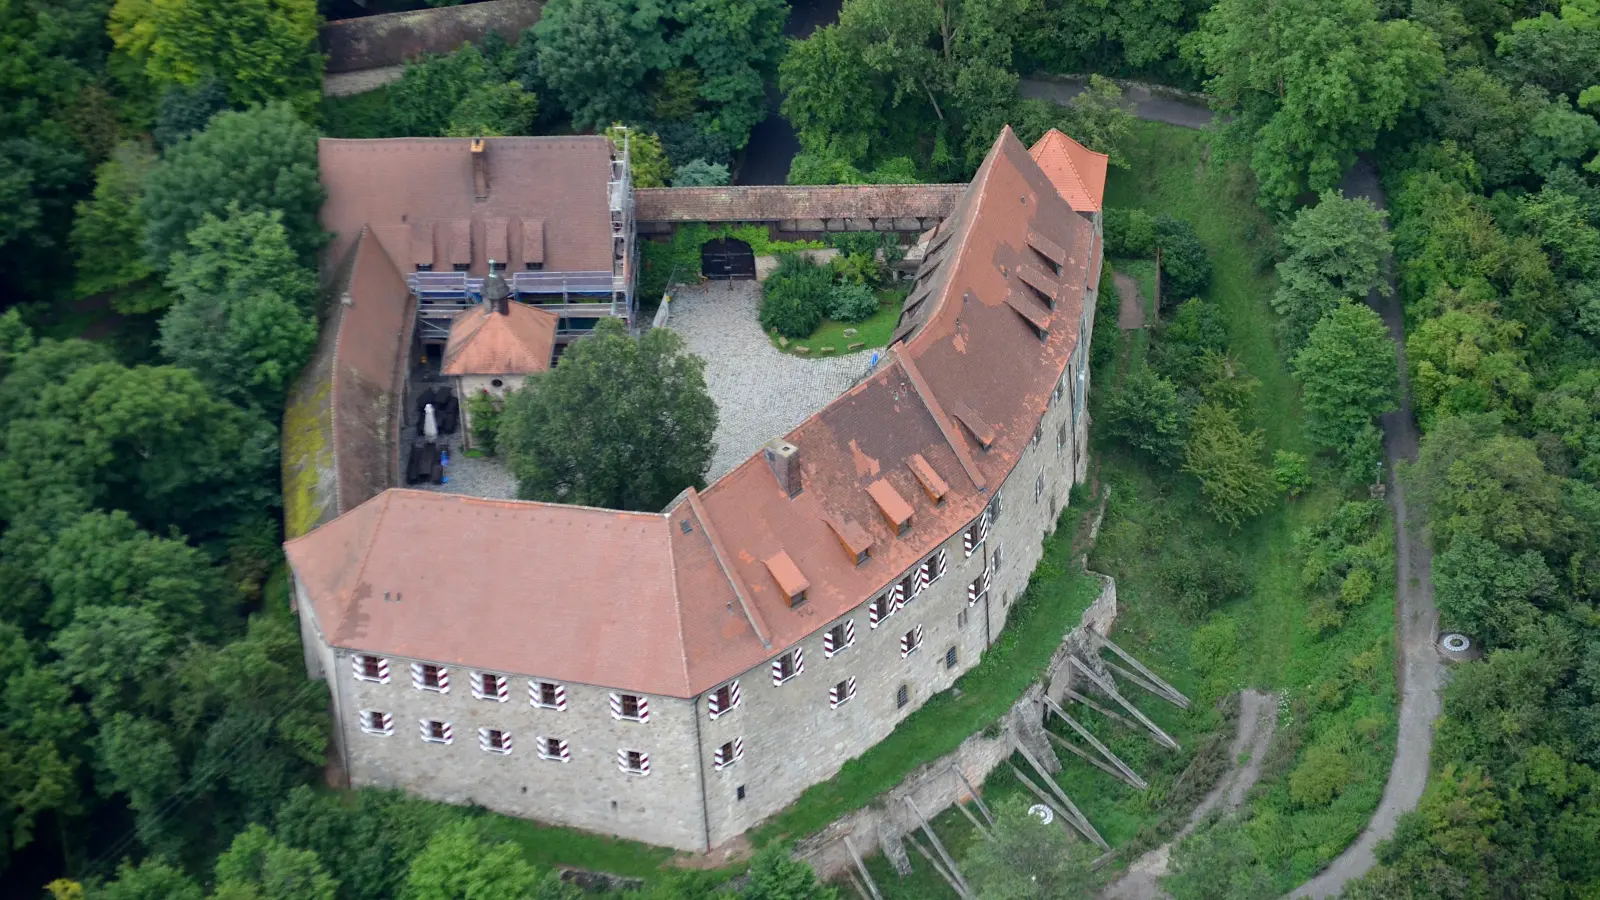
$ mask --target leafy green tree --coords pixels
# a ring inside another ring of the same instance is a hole
[[[576,887],[561,883],[555,873],[541,873],[522,859],[520,851],[512,843],[487,841],[474,821],[461,821],[447,826],[433,836],[422,851],[411,863],[401,897],[405,900],[499,900],[503,898],[527,898],[531,900],[575,900],[580,893]]]
[[[1107,254],[1113,256],[1146,257],[1152,254],[1156,245],[1156,238],[1154,217],[1144,210],[1109,207],[1104,211],[1104,239]]]
[[[1290,346],[1300,348],[1322,318],[1347,302],[1363,300],[1372,290],[1387,295],[1390,289],[1384,276],[1384,262],[1393,250],[1384,222],[1387,216],[1365,198],[1344,198],[1338,191],[1324,192],[1318,204],[1299,211],[1283,239],[1289,256],[1277,266],[1281,283],[1271,303],[1282,318]]]
[[[93,198],[76,204],[71,241],[77,265],[76,293],[85,297],[113,291],[112,304],[121,313],[147,312],[165,301],[152,282],[153,271],[145,259],[144,230],[138,209],[146,178],[156,162],[155,155],[139,143],[131,142],[120,145],[111,158],[96,168]]]
[[[1197,17],[1206,10],[1207,4],[1186,0],[1173,0],[1127,5],[1068,2],[1043,3],[1043,20],[1023,41],[1028,56],[1045,62],[1045,71],[1062,72],[1103,71],[1152,71],[1160,74],[1164,83],[1192,82],[1193,76],[1179,52],[1183,38],[1194,30]]]
[[[1184,450],[1184,421],[1186,412],[1173,382],[1143,367],[1129,373],[1121,384],[1107,395],[1102,412],[1106,434],[1121,440],[1133,448],[1148,454],[1161,465],[1171,465],[1181,458]]]
[[[1422,108],[1429,125],[1441,139],[1453,141],[1470,153],[1485,186],[1492,187],[1511,183],[1523,176],[1527,164],[1521,149],[1527,122],[1545,103],[1536,90],[1513,91],[1513,87],[1482,68],[1473,67],[1453,72],[1441,82],[1437,95]]]
[[[176,364],[195,371],[218,396],[259,407],[274,416],[280,411],[289,385],[310,357],[318,336],[314,316],[315,274],[301,266],[289,244],[279,211],[242,213],[236,203],[229,206],[226,220],[207,213],[201,224],[188,234],[189,250],[174,254],[166,282],[178,298],[161,321],[160,347]]]
[[[148,859],[135,866],[124,862],[119,868],[117,878],[88,894],[92,900],[203,900],[204,894],[201,888],[182,870],[160,861]]]
[[[751,862],[748,882],[739,896],[744,900],[838,900],[838,892],[831,887],[819,883],[812,868],[805,863],[791,859],[789,848],[781,844],[772,844],[758,852]]]
[[[86,174],[84,157],[59,140],[40,138],[0,139],[0,245],[12,255],[14,267],[27,268],[36,264],[42,268],[41,276],[51,277],[60,261],[55,249],[67,239],[76,186]],[[29,288],[41,288],[38,278],[23,274],[19,279]]]
[[[1439,608],[1449,628],[1462,630],[1491,646],[1502,645],[1522,627],[1537,619],[1536,610],[1555,598],[1560,587],[1542,556],[1533,549],[1514,555],[1476,534],[1466,533],[1455,537],[1435,561],[1433,577]]]
[[[1265,511],[1271,504],[1274,494],[1270,471],[1262,459],[1265,450],[1263,433],[1259,430],[1245,432],[1236,410],[1214,403],[1203,403],[1191,414],[1183,470],[1198,477],[1210,512],[1220,521],[1235,529],[1246,519]]]
[[[1428,429],[1421,444],[1418,462],[1407,472],[1410,483],[1423,504],[1437,540],[1452,540],[1461,534],[1475,534],[1511,551],[1556,549],[1567,544],[1577,526],[1565,505],[1562,479],[1547,471],[1531,440],[1497,433],[1499,423],[1494,416],[1460,416],[1439,419]]]
[[[236,836],[228,850],[219,857],[216,864],[216,897],[234,900],[334,900],[338,882],[329,875],[314,852],[290,847],[279,842],[260,824],[250,826]]]
[[[1200,829],[1189,839],[1177,845],[1172,856],[1172,875],[1162,883],[1176,900],[1266,900],[1279,894],[1274,888],[1271,874],[1260,858],[1244,824],[1236,819],[1229,819]]]
[[[827,26],[817,29],[810,38],[794,43],[779,67],[779,84],[783,95],[782,112],[798,131],[802,149],[801,157],[834,161],[836,165],[851,167],[866,160],[874,149],[873,140],[883,135],[885,120],[880,110],[889,103],[890,93],[877,83],[874,73],[857,43],[839,27]],[[841,180],[797,180],[791,167],[790,184],[852,183]]]
[[[139,209],[146,222],[145,241],[149,264],[164,272],[171,263],[171,254],[187,250],[187,234],[202,223],[207,213],[222,217],[234,202],[245,213],[280,210],[289,241],[303,264],[309,266],[325,239],[317,218],[325,193],[318,179],[316,135],[286,104],[270,104],[263,108],[217,114],[203,131],[171,148],[148,176]]]
[[[1359,151],[1372,149],[1380,133],[1394,126],[1402,114],[1418,106],[1429,88],[1443,72],[1443,55],[1432,31],[1404,19],[1382,19],[1373,0],[1220,0],[1203,18],[1191,46],[1211,78],[1206,85],[1218,108],[1237,117],[1226,127],[1236,148],[1246,148],[1260,186],[1261,203],[1284,210],[1304,191],[1332,189]]]
[[[61,821],[82,811],[77,777],[82,763],[79,755],[85,724],[84,712],[52,666],[41,665],[19,627],[0,620],[0,670],[7,674],[0,686],[0,698],[8,712],[8,719],[0,727],[0,799],[0,835],[0,863],[8,862],[12,854],[30,845],[37,825],[51,817]]]
[[[1497,35],[1496,54],[1512,76],[1523,82],[1535,84],[1552,92],[1574,95],[1595,84],[1596,73],[1600,71],[1600,16],[1596,15],[1593,4],[1579,1],[1563,3],[1559,16],[1547,11],[1513,23],[1510,32]]]
[[[345,793],[332,793],[301,786],[291,791],[276,813],[276,837],[287,845],[314,851],[330,871],[339,873],[339,900],[391,900],[401,895],[410,863],[427,845],[432,836],[464,815],[460,809],[409,797],[397,791],[363,789]]]
[[[703,361],[685,351],[680,336],[660,328],[635,341],[617,320],[604,320],[590,337],[571,346],[554,370],[531,377],[525,387],[508,394],[498,441],[519,481],[519,497],[622,509],[659,510],[685,487],[702,485],[712,452],[717,409],[706,390]]]
[[[1157,246],[1161,253],[1161,293],[1164,306],[1171,308],[1208,290],[1212,274],[1212,266],[1208,252],[1189,221],[1163,213],[1155,218],[1154,227]]]
[[[1532,418],[1534,425],[1547,433],[1557,436],[1574,458],[1579,472],[1591,482],[1600,482],[1600,369],[1586,369],[1571,376],[1555,388],[1540,395],[1535,402]]]
[[[158,537],[142,530],[124,511],[90,511],[60,532],[45,558],[37,563],[54,599],[45,621],[58,629],[71,621],[76,610],[89,606],[126,606],[152,611],[171,633],[201,636],[214,631],[216,624],[232,618],[234,597],[204,553],[179,539]]]
[[[641,129],[631,128],[620,123],[615,123],[604,132],[619,151],[626,145],[629,155],[630,169],[634,186],[640,188],[665,187],[673,174],[672,166],[663,149],[659,137]]]
[[[1312,483],[1308,458],[1303,454],[1281,449],[1274,452],[1273,458],[1272,477],[1279,490],[1292,497],[1302,494],[1311,487]]]
[[[519,135],[531,133],[538,110],[537,98],[514,81],[480,85],[468,92],[451,112],[449,124],[445,130],[445,136],[464,137]]]
[[[785,0],[678,0],[673,14],[681,30],[672,42],[672,52],[681,65],[698,74],[694,81],[698,89],[692,118],[699,130],[725,136],[732,147],[743,148],[753,127],[767,116],[766,82],[772,78],[785,47],[782,31],[790,9]],[[658,82],[674,70],[670,70],[658,77]]]
[[[692,187],[723,186],[728,184],[731,178],[728,167],[722,164],[712,163],[702,158],[697,158],[675,168],[671,183],[673,187]]]
[[[193,85],[173,84],[164,89],[160,98],[152,134],[158,148],[164,150],[175,145],[184,137],[202,131],[216,114],[228,108],[229,100],[226,88],[214,78],[207,78]]]
[[[1521,343],[1522,324],[1496,316],[1492,308],[1478,307],[1446,310],[1442,315],[1419,322],[1406,341],[1406,352],[1418,417],[1426,428],[1436,417],[1498,411],[1516,417],[1519,407],[1532,397],[1533,384]]]
[[[1600,124],[1594,117],[1571,108],[1565,95],[1559,95],[1552,101],[1545,104],[1531,117],[1521,149],[1534,172],[1548,179],[1562,164],[1575,164],[1591,159],[1596,149],[1600,149]]]
[[[645,102],[645,85],[652,72],[669,68],[674,58],[666,42],[662,6],[637,4],[628,0],[553,0],[546,4],[534,29],[540,70],[557,98],[566,109],[576,127],[600,128],[619,118],[637,120],[648,114]]]
[[[1387,328],[1377,313],[1364,304],[1340,303],[1314,326],[1306,343],[1292,361],[1294,376],[1302,383],[1307,435],[1322,446],[1338,453],[1347,453],[1357,445],[1359,435],[1373,427],[1373,418],[1398,406],[1398,383],[1394,347]]]
[[[246,0],[117,0],[111,11],[109,29],[116,46],[141,64],[152,83],[194,85],[215,77],[235,106],[287,100],[308,113],[318,101],[323,59],[316,46],[321,19],[314,0],[271,0],[265,3]]]

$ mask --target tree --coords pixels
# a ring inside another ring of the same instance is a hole
[[[645,84],[651,72],[668,68],[673,58],[665,39],[662,6],[637,4],[629,0],[554,0],[546,4],[534,29],[540,69],[553,92],[570,115],[576,128],[598,128],[620,118],[636,120],[646,115]]]
[[[762,298],[759,310],[759,319],[762,329],[790,339],[804,339],[812,334],[827,314],[834,285],[831,273],[807,257],[790,253],[779,255],[777,268],[762,285]]]
[[[160,861],[147,859],[136,866],[124,863],[118,868],[118,877],[92,893],[93,900],[203,900],[203,891],[185,872]]]
[[[366,788],[339,795],[302,786],[294,788],[276,812],[276,836],[289,846],[315,851],[328,869],[339,874],[339,900],[392,900],[400,895],[408,874],[407,868],[437,832],[464,815],[460,809],[413,798],[398,792]]]
[[[444,136],[465,137],[520,135],[531,133],[538,110],[537,98],[514,80],[477,86],[467,93],[451,112]]]
[[[1600,481],[1600,369],[1591,368],[1576,373],[1551,390],[1539,395],[1533,409],[1533,423],[1543,431],[1557,435],[1575,459],[1578,471],[1591,482]]]
[[[226,88],[214,78],[207,78],[193,85],[172,84],[161,93],[152,134],[158,148],[165,150],[175,145],[184,137],[202,131],[216,114],[228,108],[229,100]]]
[[[288,239],[303,264],[310,267],[325,238],[317,219],[325,193],[317,177],[316,132],[297,118],[291,107],[280,103],[241,112],[217,113],[205,130],[171,148],[149,174],[139,208],[146,224],[147,261],[159,272],[169,268],[172,254],[188,249],[187,234],[202,223],[207,213],[223,217],[234,202],[245,213],[280,210]]]
[[[1513,23],[1510,32],[1496,35],[1496,54],[1512,76],[1523,82],[1537,85],[1552,92],[1573,95],[1594,85],[1596,73],[1600,71],[1600,16],[1595,16],[1593,3],[1567,2],[1562,5],[1559,17],[1547,11]]]
[[[672,187],[691,187],[724,186],[730,182],[730,173],[726,165],[709,162],[702,158],[697,158],[675,168],[672,180]]]
[[[1427,428],[1438,417],[1497,411],[1514,418],[1533,392],[1532,379],[1520,341],[1524,327],[1519,322],[1498,317],[1491,306],[1477,305],[1467,308],[1450,309],[1437,317],[1426,319],[1415,326],[1405,345],[1419,421]]]
[[[1243,822],[1232,818],[1202,828],[1188,840],[1178,844],[1172,855],[1172,876],[1164,880],[1163,885],[1176,900],[1267,900],[1278,895],[1270,873],[1259,857]]]
[[[523,860],[516,846],[506,842],[487,842],[476,821],[460,821],[447,826],[436,833],[411,863],[401,897],[405,900],[501,900],[505,898],[527,898],[531,900],[576,900],[580,893],[576,887],[563,884],[553,872],[544,875]]]
[[[1270,469],[1263,463],[1264,437],[1260,430],[1248,432],[1243,430],[1236,410],[1214,403],[1202,403],[1191,415],[1183,470],[1198,477],[1209,511],[1220,521],[1235,529],[1246,519],[1265,511],[1273,500],[1274,492]]]
[[[338,884],[327,872],[314,852],[289,847],[279,842],[261,825],[253,824],[237,835],[227,851],[219,857],[216,864],[217,898],[232,900],[334,900]]]
[[[225,220],[207,213],[200,225],[188,234],[189,250],[174,254],[166,282],[178,298],[161,321],[160,349],[175,363],[196,372],[217,395],[244,404],[258,406],[275,417],[281,410],[288,386],[308,360],[316,342],[315,275],[296,260],[278,211],[242,213],[236,202],[229,206]]]
[[[1141,367],[1128,374],[1123,383],[1106,397],[1103,413],[1106,434],[1121,439],[1131,447],[1148,454],[1162,465],[1172,465],[1181,458],[1184,447],[1184,407],[1172,382],[1146,368]]]
[[[1305,190],[1323,191],[1333,187],[1359,151],[1372,149],[1380,133],[1394,126],[1401,114],[1417,106],[1443,71],[1443,56],[1436,37],[1425,27],[1403,19],[1381,20],[1374,0],[1221,0],[1201,19],[1201,29],[1193,36],[1192,49],[1211,77],[1205,84],[1219,109],[1237,116],[1227,128],[1235,147],[1248,150],[1263,204],[1285,210]]]
[[[631,128],[619,122],[606,129],[605,133],[619,152],[626,146],[629,154],[630,170],[634,186],[641,188],[665,187],[672,176],[673,170],[658,136],[640,129]]]
[[[1539,553],[1530,549],[1514,556],[1477,534],[1465,533],[1455,537],[1435,562],[1433,579],[1441,612],[1451,630],[1462,630],[1490,646],[1503,645],[1521,628],[1537,619],[1536,610],[1555,598],[1559,589],[1556,579]]]
[[[151,284],[153,271],[145,258],[143,223],[137,211],[146,178],[157,161],[154,153],[135,141],[120,145],[111,158],[96,168],[93,198],[77,203],[71,238],[77,269],[76,294],[86,297],[113,291],[112,305],[121,313],[144,313],[161,305],[165,299]]]
[[[315,0],[116,0],[107,26],[117,47],[142,64],[151,81],[159,85],[196,85],[215,77],[235,106],[287,100],[309,113],[319,99],[323,59],[317,48],[320,18]]]
[[[570,346],[554,370],[531,377],[526,386],[508,395],[498,441],[519,481],[519,497],[620,509],[659,510],[685,487],[702,485],[711,458],[717,413],[705,386],[703,361],[685,351],[680,336],[658,328],[635,342],[617,320],[602,320],[592,336]]]
[[[1064,839],[1058,827],[1045,824],[1027,812],[1026,804],[1021,798],[1012,798],[995,805],[994,840],[974,840],[961,863],[962,871],[980,900],[1042,900],[1092,894],[1095,886],[1090,854],[1083,843]]]
[[[1338,191],[1324,192],[1318,204],[1297,213],[1284,239],[1289,256],[1276,266],[1282,283],[1271,301],[1282,319],[1290,347],[1301,347],[1313,328],[1326,314],[1345,303],[1362,300],[1374,289],[1385,296],[1391,291],[1384,277],[1384,262],[1393,250],[1384,223],[1388,215],[1364,198],[1344,198]]]
[[[1531,440],[1497,433],[1499,422],[1494,416],[1462,416],[1437,419],[1423,437],[1417,463],[1406,473],[1411,486],[1422,503],[1437,541],[1451,540],[1462,534],[1475,534],[1513,552],[1528,549],[1543,551],[1564,547],[1578,526],[1565,506],[1562,479],[1547,471]]]
[[[1164,306],[1170,308],[1205,292],[1211,283],[1212,267],[1208,252],[1189,221],[1163,213],[1156,217],[1154,224],[1156,244],[1161,253],[1161,293]]]
[[[743,900],[838,900],[838,891],[818,882],[814,872],[808,864],[791,859],[789,848],[781,844],[772,844],[757,853],[751,862],[749,880],[740,895]]]
[[[1293,375],[1302,383],[1307,435],[1319,444],[1338,453],[1347,453],[1356,447],[1359,434],[1373,427],[1373,418],[1398,406],[1398,382],[1393,345],[1386,326],[1374,310],[1364,304],[1340,303],[1313,328],[1305,345],[1292,360]]]

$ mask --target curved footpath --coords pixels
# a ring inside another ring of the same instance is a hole
[[[1322,872],[1289,894],[1291,898],[1325,898],[1337,896],[1348,882],[1359,878],[1375,865],[1375,845],[1393,835],[1398,816],[1417,807],[1427,781],[1435,720],[1440,715],[1444,664],[1435,646],[1438,620],[1431,579],[1431,549],[1416,531],[1409,517],[1404,487],[1395,476],[1398,463],[1417,459],[1420,436],[1413,413],[1404,348],[1403,316],[1390,260],[1389,296],[1370,295],[1368,300],[1380,313],[1395,342],[1401,394],[1400,408],[1381,417],[1385,458],[1388,469],[1387,494],[1394,516],[1396,535],[1397,625],[1400,655],[1397,661],[1400,701],[1396,756],[1379,805],[1358,838]],[[1125,94],[1136,117],[1198,130],[1211,124],[1212,111],[1198,104],[1153,93],[1150,89],[1136,84],[1125,86]],[[1346,196],[1367,198],[1382,210],[1387,204],[1371,160],[1362,158],[1346,175],[1340,186]],[[1023,96],[1064,103],[1084,89],[1082,83],[1023,79]]]

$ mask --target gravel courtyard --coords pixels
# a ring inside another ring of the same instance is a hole
[[[774,348],[758,324],[759,284],[753,281],[727,281],[680,288],[673,297],[668,327],[682,335],[689,350],[705,359],[708,388],[718,407],[719,419],[715,437],[716,451],[707,477],[711,482],[732,469],[771,439],[783,435],[853,385],[865,373],[874,351],[869,349],[841,357],[805,359],[785,354]]]

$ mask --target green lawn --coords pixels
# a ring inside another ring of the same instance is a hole
[[[835,356],[887,346],[897,323],[907,291],[900,287],[878,289],[879,309],[873,316],[859,323],[844,323],[826,319],[808,338],[789,342],[786,346],[773,339],[774,345],[789,353],[810,358]],[[848,350],[849,345],[861,342],[864,346],[855,351]],[[856,335],[848,337],[843,333],[849,328],[856,329]],[[806,353],[795,352],[801,347],[808,348]],[[823,347],[832,347],[832,352],[823,352]]]
[[[659,873],[663,866],[677,855],[673,850],[573,829],[543,825],[525,820],[491,814],[486,816],[488,834],[495,838],[512,842],[519,846],[528,861],[541,867],[569,866],[630,877],[646,878]]]

